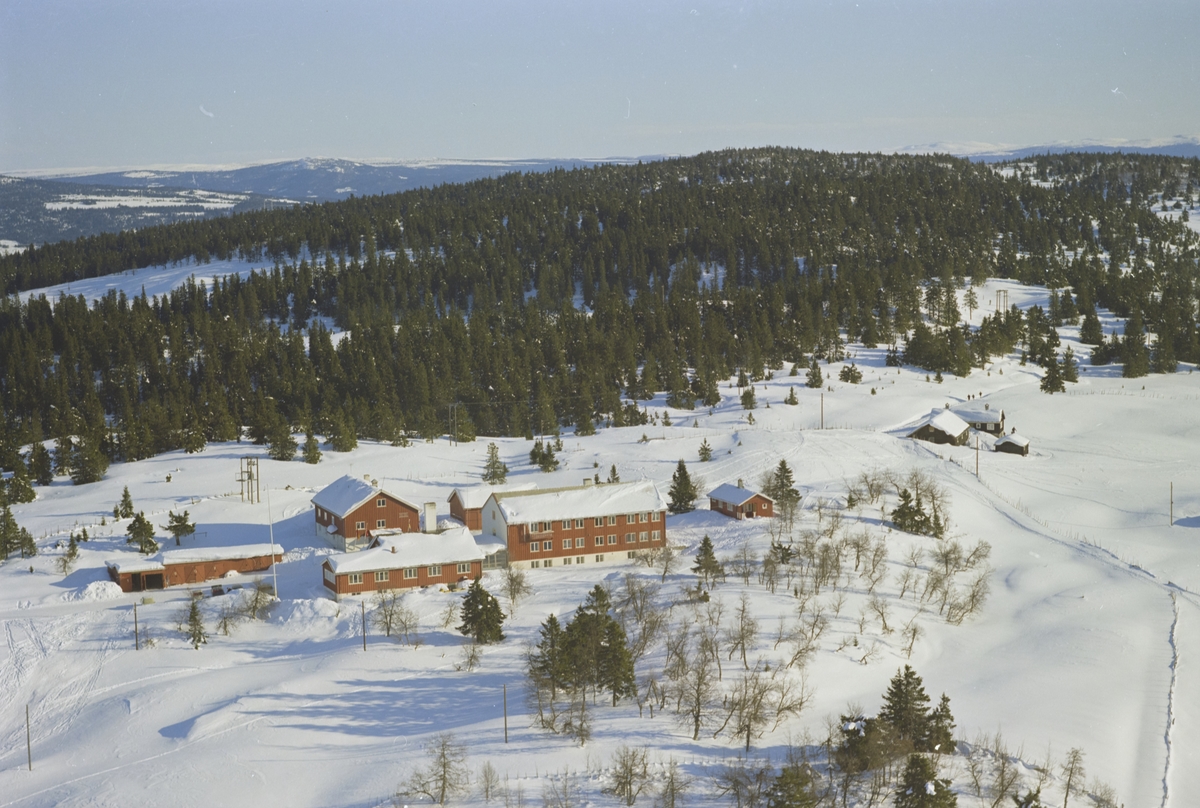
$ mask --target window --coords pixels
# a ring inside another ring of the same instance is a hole
[[[544,567],[548,568],[552,566],[552,559],[546,559],[544,563]]]
[[[382,508],[386,506],[386,498],[379,498],[376,503],[377,507]]]
[[[594,517],[594,526],[599,527],[603,526],[603,517]]]
[[[604,556],[603,554],[599,554],[595,556],[595,562],[599,563],[604,561]]]
[[[571,557],[567,557],[562,560],[563,565],[571,565],[573,561]]]
[[[351,585],[361,585],[363,579],[361,573],[350,573],[348,576],[348,583]]]
[[[491,512],[491,519],[494,520],[496,519],[496,513],[494,509]]]
[[[471,570],[471,566],[470,562],[461,562],[457,564],[457,570],[458,574],[469,574]]]
[[[661,512],[653,512],[650,520],[655,522],[660,521],[661,517]]]
[[[578,537],[575,541],[575,548],[583,548],[585,545],[585,541],[586,541],[585,537]]]
[[[542,544],[543,550],[548,552],[553,549],[553,541],[543,541]]]
[[[365,528],[365,521],[357,521],[356,524],[356,529],[359,530],[364,530]]]
[[[607,540],[609,545],[615,545],[618,537],[614,534],[608,534]]]
[[[639,533],[639,537],[638,538],[639,542],[648,542],[648,533],[644,531]]]
[[[661,538],[661,532],[657,530],[651,532],[651,541],[658,542]]]
[[[427,574],[431,577],[441,577],[442,573],[442,565],[430,565],[427,570]]]
[[[637,520],[636,514],[629,514],[625,516],[626,520],[626,524],[632,524],[636,523],[636,518]]]
[[[403,575],[404,579],[408,580],[412,580],[418,578],[418,572],[417,568],[405,568]]]
[[[643,523],[647,522],[649,517],[649,512],[642,512],[639,516],[639,521]]]
[[[571,528],[571,521],[569,520],[563,520],[562,523],[562,529],[567,530]]]
[[[625,533],[625,543],[633,543],[635,540],[635,533]]]
[[[571,539],[563,539],[562,542],[563,549],[571,549],[573,545]]]
[[[540,541],[534,541],[530,543],[530,553],[536,553],[540,551]]]
[[[336,577],[332,570],[325,568],[324,571],[324,579],[328,582],[332,584],[336,584]]]
[[[603,546],[604,542],[604,536],[600,535],[596,535],[593,543],[597,546]]]
[[[378,519],[376,523],[376,529],[382,529],[386,528],[386,520],[382,519]]]
[[[576,559],[576,564],[584,564],[585,562],[585,556],[577,556]]]
[[[582,529],[584,526],[584,519],[575,519],[575,529]]]
[[[537,560],[530,561],[530,568],[535,569],[540,568],[541,562]]]
[[[614,514],[607,517],[607,524],[610,526],[615,526],[617,522],[617,518]]]
[[[637,558],[637,553],[634,551],[631,551],[627,552],[627,558],[629,559],[633,559]]]
[[[378,571],[374,573],[374,579],[376,583],[386,582],[390,580],[390,571]]]

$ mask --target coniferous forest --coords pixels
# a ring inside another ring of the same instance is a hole
[[[84,483],[103,475],[106,464],[243,436],[295,451],[293,432],[320,432],[338,450],[362,438],[397,442],[446,433],[452,422],[460,437],[546,433],[571,424],[583,435],[600,426],[640,423],[645,416],[635,403],[663,390],[677,408],[715,404],[718,382],[740,372],[753,381],[788,362],[840,359],[846,341],[890,348],[889,360],[960,375],[1018,347],[1041,365],[1059,362],[1053,326],[1078,321],[1097,362],[1123,362],[1125,375],[1174,371],[1177,362],[1199,362],[1197,235],[1157,212],[1200,193],[1200,161],[1151,156],[1064,154],[993,167],[956,158],[759,149],[722,151],[644,164],[512,175],[460,185],[176,224],[55,244],[0,259],[0,390],[4,411],[0,467],[23,465],[18,446],[52,438],[54,468]],[[91,306],[78,298],[18,300],[14,292],[151,265],[237,256],[274,259],[273,271],[190,284],[158,299],[112,293]],[[1051,287],[1050,308],[995,313],[975,330],[963,325],[955,291],[993,275]],[[1123,335],[1100,334],[1096,307],[1130,319]]]

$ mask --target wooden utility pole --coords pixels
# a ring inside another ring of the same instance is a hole
[[[503,686],[503,704],[504,726],[504,742],[508,744],[508,734],[507,711],[507,706],[506,683]]]
[[[823,431],[824,427],[824,416],[823,395],[822,391],[820,398],[820,427]]]
[[[367,649],[366,632],[365,605],[365,601],[361,602],[362,612],[362,627],[363,647],[364,653]]]
[[[1169,526],[1173,526],[1173,480],[1170,484],[1170,507]]]
[[[976,472],[977,480],[979,477],[979,469],[980,447],[980,439],[978,433],[976,436]]]
[[[140,650],[140,642],[138,626],[137,610],[137,606],[136,602],[133,606],[133,612],[135,627],[135,650]]]
[[[27,762],[29,771],[32,771],[31,739],[29,707],[27,703],[26,708],[27,740]]]

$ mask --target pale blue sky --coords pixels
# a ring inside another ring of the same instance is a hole
[[[1173,0],[1146,2],[600,2],[329,2],[257,0],[0,0],[0,171],[192,163],[237,163],[314,156],[378,159],[517,157],[558,158],[688,153],[731,146],[785,145],[842,150],[893,150],[914,144],[975,142],[1021,146],[1090,139],[1138,140],[1200,135],[1200,2]]]

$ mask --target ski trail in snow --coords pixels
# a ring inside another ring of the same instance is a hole
[[[1170,630],[1169,639],[1172,651],[1171,672],[1171,678],[1167,700],[1167,723],[1164,738],[1166,746],[1166,757],[1162,784],[1163,788],[1163,794],[1161,808],[1167,808],[1169,801],[1169,778],[1171,769],[1172,751],[1172,735],[1175,722],[1174,707],[1178,670],[1179,656],[1179,650],[1177,642],[1177,632],[1180,611],[1177,596],[1173,591],[1171,597],[1174,616]]]

